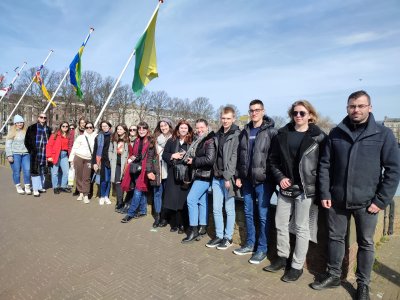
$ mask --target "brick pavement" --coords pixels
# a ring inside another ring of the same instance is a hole
[[[95,201],[87,205],[77,201],[69,194],[54,195],[51,190],[39,198],[17,195],[12,185],[10,170],[0,166],[0,299],[263,299],[351,299],[349,292],[343,287],[331,291],[316,292],[309,288],[308,284],[313,281],[313,276],[306,271],[298,283],[288,284],[280,281],[281,274],[269,274],[261,270],[267,261],[259,266],[249,265],[247,256],[240,257],[232,254],[232,250],[220,251],[204,247],[206,240],[187,245],[181,245],[182,235],[170,233],[168,227],[152,231],[152,217],[147,217],[125,224],[120,223],[122,215],[114,213],[113,206],[99,206]],[[394,299],[400,295],[393,292],[389,293],[374,286],[385,287],[391,285],[391,290],[399,287],[398,277],[387,279],[378,274],[374,274],[373,299]],[[390,255],[379,254],[378,259],[382,265],[389,266]],[[393,273],[399,275],[400,268],[397,254],[397,263]],[[394,250],[391,241],[380,247]],[[396,248],[400,245],[398,237],[395,241]]]

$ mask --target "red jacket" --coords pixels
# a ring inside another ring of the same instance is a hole
[[[64,137],[60,134],[59,130],[56,134],[52,134],[50,137],[46,146],[46,159],[52,158],[52,162],[53,164],[57,164],[58,160],[59,160],[60,154],[62,148],[62,144],[66,145],[66,149],[63,149],[68,151],[68,155],[70,151],[69,152],[68,141],[69,137]]]

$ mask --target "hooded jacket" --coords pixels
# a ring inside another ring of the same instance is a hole
[[[253,185],[262,183],[270,179],[268,175],[269,169],[268,159],[271,148],[271,142],[273,138],[277,133],[277,131],[274,127],[274,121],[268,116],[263,116],[263,122],[256,137],[252,155],[249,152],[250,123],[247,124],[239,135],[239,144],[237,168],[237,174],[239,179],[251,179]],[[252,161],[249,160],[252,156]]]

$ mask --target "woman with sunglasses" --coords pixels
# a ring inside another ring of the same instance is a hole
[[[270,160],[271,171],[280,188],[275,219],[277,234],[277,249],[278,259],[264,269],[265,271],[276,272],[286,267],[290,253],[289,234],[289,220],[292,212],[295,219],[295,228],[296,242],[291,266],[282,277],[281,281],[290,282],[298,280],[303,272],[303,267],[308,249],[310,237],[309,223],[311,206],[316,197],[317,188],[316,184],[320,147],[326,138],[325,133],[315,124],[319,118],[313,106],[307,100],[300,100],[293,103],[288,111],[291,122],[278,131],[278,135],[274,138]]]
[[[58,131],[50,136],[49,140],[46,146],[46,153],[47,161],[52,164],[51,170],[51,174],[53,190],[55,194],[59,194],[61,192],[65,192],[70,193],[72,189],[68,187],[68,177],[69,165],[68,161],[69,145],[69,126],[68,122],[62,122],[60,126]],[[59,182],[60,177],[59,174],[60,168],[62,173],[61,182]]]
[[[26,129],[24,126],[24,119],[19,115],[14,115],[14,124],[11,128],[6,138],[6,145],[5,149],[7,158],[11,166],[13,174],[13,180],[18,194],[31,194],[30,175],[30,156],[28,151],[25,146],[24,141],[26,133]],[[20,177],[21,169],[22,169],[25,187],[25,191],[21,186]]]
[[[133,153],[127,162],[137,164],[141,167],[138,169],[136,174],[131,174],[132,179],[135,183],[135,187],[132,198],[131,203],[126,216],[121,220],[122,223],[126,223],[130,221],[134,218],[139,218],[147,215],[147,199],[146,194],[148,191],[148,181],[146,175],[146,165],[148,157],[148,152],[150,144],[154,142],[150,134],[148,124],[145,122],[141,122],[137,125],[138,131],[138,135],[134,142],[133,149]]]
[[[125,124],[118,124],[116,130],[112,136],[108,155],[110,160],[111,170],[111,181],[114,185],[115,190],[116,192],[117,200],[115,208],[115,211],[117,211],[124,207],[123,196],[123,192],[121,188],[121,181],[125,171],[128,159],[133,153],[133,149],[129,142],[128,129]]]
[[[69,161],[75,170],[76,178],[76,187],[79,192],[78,201],[82,201],[86,204],[90,203],[89,197],[91,181],[91,174],[92,168],[91,163],[95,140],[97,134],[94,131],[94,126],[92,122],[87,122],[85,126],[85,130],[83,134],[78,136],[74,143],[69,157]]]
[[[167,141],[161,158],[168,164],[168,174],[165,186],[162,216],[163,221],[158,225],[165,228],[168,219],[171,227],[170,232],[177,232],[182,235],[185,231],[183,226],[188,224],[187,215],[187,207],[186,202],[190,187],[188,183],[176,179],[174,175],[174,165],[179,164],[184,164],[183,159],[193,139],[193,130],[189,123],[185,120],[180,120],[174,130],[171,138]]]
[[[110,145],[111,137],[111,124],[107,121],[102,121],[99,126],[99,132],[95,140],[92,159],[92,163],[94,171],[96,172],[100,171],[100,192],[99,205],[103,205],[105,204],[110,205],[111,203],[109,196],[111,185],[111,170],[110,161],[108,155],[108,150]]]
[[[160,222],[160,216],[162,205],[162,195],[165,188],[165,184],[167,176],[167,166],[166,162],[162,158],[162,154],[166,145],[167,141],[171,138],[173,130],[171,120],[165,118],[158,122],[155,130],[154,131],[155,143],[154,147],[150,147],[149,152],[149,157],[146,168],[147,170],[147,176],[150,182],[150,185],[153,186],[153,205],[155,214],[154,218],[155,218],[153,225],[154,228],[158,227]]]

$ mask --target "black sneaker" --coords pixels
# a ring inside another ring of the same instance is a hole
[[[360,283],[357,288],[357,300],[369,300],[370,298],[369,293],[369,289],[368,285]]]
[[[130,222],[133,218],[132,216],[126,215],[121,221],[121,223],[126,223]]]
[[[264,261],[267,256],[267,254],[266,252],[258,251],[256,253],[255,252],[251,258],[250,257],[249,263],[254,264],[259,264],[263,261]]]
[[[233,253],[237,255],[242,255],[253,254],[254,250],[254,246],[250,245],[246,245],[242,247],[234,250]]]
[[[222,240],[223,239],[221,239],[217,237],[216,238],[209,241],[205,246],[209,248],[214,248],[218,246]]]
[[[264,271],[271,272],[275,273],[276,272],[286,268],[287,262],[287,258],[283,257],[279,257],[274,261],[270,264],[270,265],[263,268]]]
[[[217,247],[218,250],[225,250],[229,248],[231,245],[232,247],[232,240],[226,239],[228,238],[223,238],[219,245]]]
[[[59,188],[55,188],[53,189],[54,193],[55,194],[60,194],[60,189]]]
[[[340,277],[329,274],[326,274],[322,280],[317,280],[310,285],[310,287],[316,290],[321,290],[329,288],[336,288],[340,286],[341,284],[341,282]]]
[[[300,278],[303,273],[303,269],[297,270],[299,269],[291,268],[281,277],[281,279],[282,281],[287,282],[292,282],[296,281]]]

